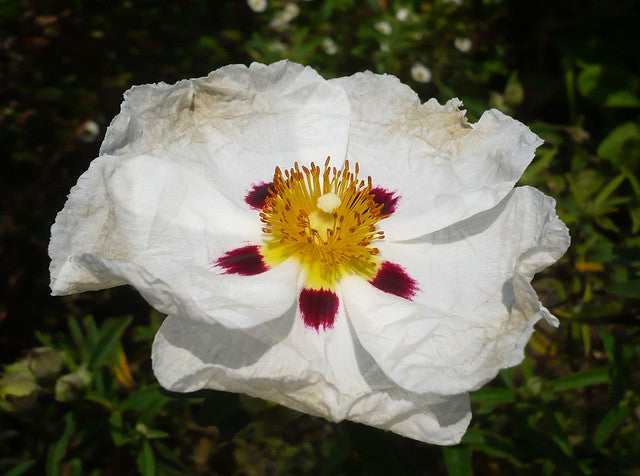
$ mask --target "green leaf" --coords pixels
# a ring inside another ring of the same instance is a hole
[[[609,410],[605,415],[594,432],[593,439],[594,446],[601,447],[606,442],[616,428],[631,412],[631,408],[617,408],[617,407]]]
[[[640,126],[635,122],[626,122],[615,128],[600,144],[597,150],[598,155],[616,164],[622,164],[629,165],[629,159],[639,155],[636,148],[640,141]]]
[[[640,279],[636,279],[623,282],[616,283],[610,284],[604,287],[605,291],[609,292],[609,293],[624,297],[636,299],[640,299]]]
[[[608,107],[637,107],[640,105],[640,101],[637,94],[635,92],[628,90],[617,90],[619,91],[614,91],[607,95],[605,100],[604,105]]]
[[[585,64],[578,76],[577,83],[578,89],[582,95],[599,104],[606,107],[636,107],[640,105],[640,100],[637,93],[638,87],[638,79],[630,72],[618,67],[612,65],[590,64]]]
[[[466,446],[458,446],[456,447],[443,447],[442,451],[448,475],[451,476],[470,476],[473,474],[472,467],[472,452],[470,447]]]
[[[620,174],[614,178],[604,187],[600,193],[596,196],[595,201],[596,204],[600,204],[604,202],[620,185],[625,179],[624,174]]]
[[[152,447],[149,442],[145,440],[142,445],[141,449],[136,460],[137,465],[140,472],[143,476],[154,476],[156,473],[156,465],[155,458]]]
[[[115,402],[111,401],[110,399],[99,393],[94,391],[88,391],[85,396],[84,395],[85,400],[91,401],[103,406],[108,410],[111,411],[115,410],[117,406]]]
[[[74,432],[76,427],[74,417],[72,413],[68,413],[65,418],[65,427],[59,440],[49,447],[46,464],[46,476],[58,476],[60,473],[60,465],[66,453],[70,439]]]
[[[518,458],[519,452],[517,447],[509,440],[500,436],[493,432],[486,431],[470,428],[465,434],[462,439],[462,443],[469,445],[472,449],[493,457],[507,460],[516,467],[520,468],[524,465]]]
[[[473,404],[481,405],[480,413],[486,413],[492,411],[497,406],[502,404],[515,403],[515,394],[511,389],[498,387],[485,387],[481,389],[471,393],[470,398]]]
[[[127,396],[122,402],[120,407],[122,411],[133,410],[139,412],[139,421],[147,424],[151,423],[157,414],[171,399],[161,393],[157,385],[151,385],[146,387],[143,387]]]
[[[94,369],[99,368],[111,362],[120,343],[120,338],[133,319],[132,315],[121,318],[115,318],[107,319],[99,329],[99,338],[89,360],[89,368]]]
[[[12,469],[5,473],[5,476],[19,476],[23,474],[29,470],[37,461],[32,459],[23,462],[13,467]]]
[[[122,446],[132,440],[132,438],[124,433],[124,428],[122,416],[121,412],[113,412],[109,419],[109,423],[110,433],[114,443],[117,447]]]
[[[88,344],[92,346],[95,345],[99,338],[99,332],[94,319],[92,315],[87,315],[84,319],[84,324],[86,328],[87,332],[88,340]]]
[[[559,378],[552,382],[552,389],[555,391],[562,391],[585,387],[588,386],[606,384],[610,382],[609,373],[609,369],[606,367],[595,367],[564,377]]]
[[[87,362],[89,358],[89,351],[87,347],[87,340],[84,335],[76,319],[72,317],[68,317],[67,323],[71,336],[81,358],[85,362]]]

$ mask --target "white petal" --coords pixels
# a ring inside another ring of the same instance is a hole
[[[259,222],[250,210],[236,207],[204,179],[178,164],[147,156],[125,158],[104,156],[94,161],[73,190],[65,207],[59,214],[53,227],[50,246],[52,287],[53,294],[64,294],[104,288],[126,283],[134,285],[153,306],[166,313],[178,313],[207,322],[218,321],[232,327],[247,327],[280,315],[293,303],[299,270],[295,263],[286,263],[260,275],[246,276],[221,275],[221,271],[212,267],[212,263],[226,252],[243,245],[261,242]]]
[[[381,76],[369,72],[332,80],[345,89],[351,102],[351,125],[347,158],[360,164],[363,176],[370,175],[375,183],[401,196],[396,211],[381,224],[387,238],[392,241],[411,239],[443,228],[494,206],[507,195],[532,159],[535,149],[543,142],[523,124],[495,110],[487,111],[476,124],[468,125],[459,109],[461,104],[456,98],[441,107],[434,98],[422,105],[415,92],[392,76]]]
[[[377,290],[364,281],[353,278],[343,281],[346,309],[360,342],[390,378],[406,389],[416,392],[460,393],[477,388],[495,376],[499,369],[517,364],[522,360],[524,348],[536,322],[541,318],[557,322],[540,303],[529,282],[535,273],[560,258],[569,245],[568,231],[555,215],[554,201],[532,188],[525,187],[516,189],[499,205],[458,224],[412,242],[380,244],[380,250],[383,257],[404,267],[410,276],[417,281],[420,289],[412,302]]]
[[[312,162],[321,163],[330,155],[338,168],[344,160],[349,128],[349,103],[343,90],[338,86],[328,83],[311,68],[285,61],[266,66],[255,63],[248,68],[242,65],[231,65],[212,72],[208,77],[182,81],[170,86],[164,83],[134,87],[127,92],[119,115],[112,121],[101,149],[101,154],[148,154],[180,163],[216,184],[217,189],[239,205],[253,184],[272,181],[275,167],[289,168],[297,161],[302,165]]]
[[[337,316],[334,328],[318,332],[303,325],[301,316],[293,309],[270,323],[240,331],[217,326],[203,326],[175,317],[167,317],[156,337],[153,348],[153,366],[155,374],[162,386],[174,391],[192,391],[205,388],[244,393],[279,403],[294,409],[336,421],[347,419],[386,429],[423,441],[441,444],[458,443],[471,419],[467,396],[416,395],[400,388],[386,378],[362,347],[354,345],[352,332],[342,312]]]

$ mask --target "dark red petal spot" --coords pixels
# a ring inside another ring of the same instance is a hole
[[[268,268],[264,261],[257,245],[250,245],[239,248],[229,251],[223,256],[215,261],[214,265],[221,267],[225,269],[224,274],[238,274],[246,276],[256,275],[265,272]]]
[[[318,290],[305,288],[300,292],[299,302],[299,306],[305,325],[314,328],[319,331],[321,326],[325,330],[333,327],[335,318],[338,311],[339,298],[334,292],[323,289]]]
[[[381,215],[389,215],[393,213],[396,209],[396,207],[399,197],[395,195],[395,192],[391,192],[381,187],[376,187],[370,190],[374,197],[374,201],[379,204],[383,204],[383,207],[381,211]]]
[[[376,275],[370,282],[375,287],[383,291],[406,299],[411,300],[419,289],[416,281],[408,275],[406,271],[399,265],[388,261],[384,261],[381,266]]]
[[[262,182],[253,186],[251,191],[249,191],[245,197],[245,201],[251,208],[259,210],[263,208],[265,204],[265,200],[273,189],[273,182]]]

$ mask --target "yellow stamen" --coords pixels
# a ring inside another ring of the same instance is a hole
[[[386,216],[380,214],[383,206],[374,201],[371,176],[365,181],[358,178],[359,166],[355,164],[355,170],[351,172],[348,160],[341,170],[329,167],[329,157],[322,168],[311,163],[310,169],[295,163],[293,168],[283,171],[276,166],[273,183],[273,191],[267,198],[263,209],[260,215],[265,239],[261,252],[267,264],[273,266],[291,257],[296,258],[302,265],[306,275],[306,287],[314,289],[333,289],[341,277],[350,274],[357,274],[369,279],[373,278],[380,264],[378,249],[372,246],[372,242],[384,238],[384,233],[376,228],[377,222]]]

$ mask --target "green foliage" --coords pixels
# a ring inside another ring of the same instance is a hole
[[[508,0],[443,1],[270,0],[264,13],[253,12],[245,2],[42,2],[0,1],[0,102],[0,145],[5,152],[0,176],[3,204],[0,247],[4,291],[0,300],[0,346],[3,350],[0,384],[0,472],[14,476],[25,474],[349,474],[452,474],[592,474],[631,473],[640,466],[640,384],[637,367],[640,360],[640,61],[635,49],[635,1],[620,0],[613,9],[604,2],[519,2]],[[176,395],[160,389],[151,372],[150,344],[163,318],[130,290],[120,289],[63,298],[49,298],[46,249],[49,228],[70,187],[97,152],[101,136],[118,109],[123,90],[134,84],[199,76],[227,63],[270,62],[284,58],[309,64],[329,78],[366,70],[395,74],[426,99],[461,97],[473,122],[488,107],[496,107],[529,124],[546,141],[520,183],[534,185],[557,199],[559,213],[570,228],[573,246],[559,264],[539,275],[533,283],[544,303],[562,321],[558,330],[540,323],[522,366],[502,371],[495,380],[471,395],[474,419],[460,446],[441,449],[352,423],[333,424],[248,397],[210,391]],[[411,67],[420,62],[433,73],[430,82],[411,77]],[[283,16],[287,4],[297,4],[298,15]]]

